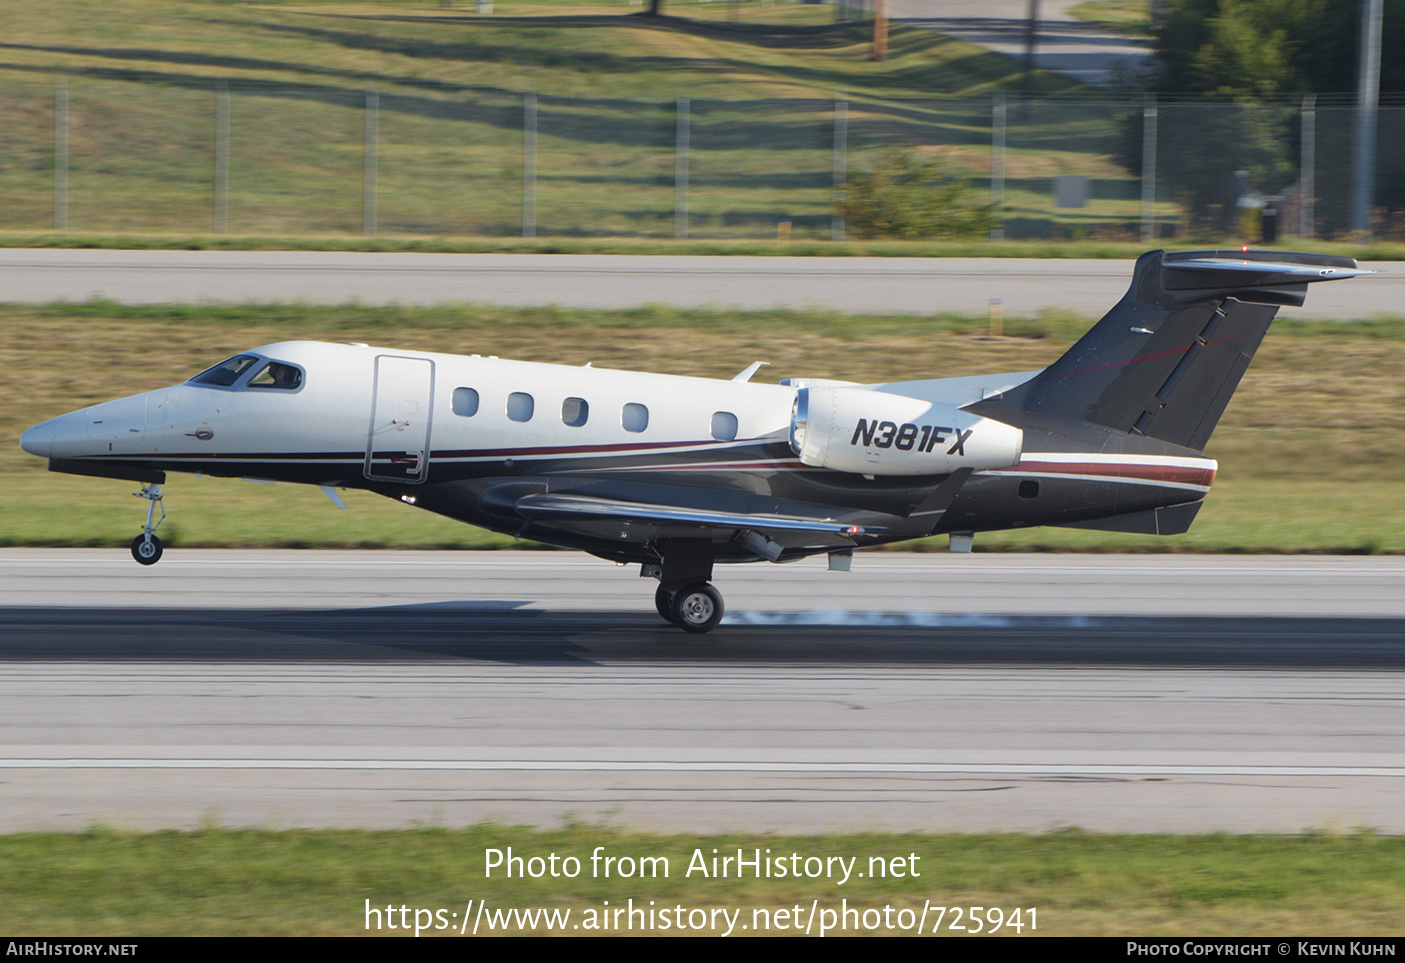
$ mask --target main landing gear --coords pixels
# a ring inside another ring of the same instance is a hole
[[[142,565],[154,565],[163,555],[163,544],[154,532],[166,518],[161,485],[151,484],[142,487],[134,496],[147,499],[149,503],[143,533],[135,538],[131,544],[131,552],[135,560]],[[153,525],[154,511],[160,506],[161,516]]]
[[[640,575],[658,579],[660,583],[655,595],[656,610],[662,618],[693,634],[706,633],[720,623],[725,611],[721,594],[711,583],[714,551],[711,541],[702,539],[669,539],[661,545],[660,564],[643,564]]]
[[[671,592],[662,585],[656,590],[655,601],[656,609],[663,618],[690,633],[699,634],[708,632],[720,622],[725,610],[721,594],[710,582],[697,582]]]

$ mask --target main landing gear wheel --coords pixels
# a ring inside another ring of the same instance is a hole
[[[655,600],[656,609],[661,617],[670,623],[677,624],[677,619],[673,611],[676,593],[667,591],[661,584],[656,591]]]
[[[154,535],[148,536],[144,534],[135,537],[131,544],[131,552],[135,560],[143,565],[152,565],[159,561],[163,553],[163,545],[160,539]]]
[[[672,609],[674,622],[689,633],[699,634],[708,632],[721,621],[724,611],[721,593],[709,583],[699,582],[687,586],[677,592],[673,599]]]

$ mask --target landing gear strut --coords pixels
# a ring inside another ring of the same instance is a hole
[[[154,533],[166,517],[161,486],[155,484],[143,485],[141,492],[133,493],[136,497],[147,499],[149,503],[143,534],[137,536],[131,543],[131,552],[135,560],[142,565],[154,565],[163,555],[163,543]],[[154,512],[160,506],[161,516],[153,523]]]
[[[641,575],[658,578],[660,583],[655,595],[655,607],[661,617],[692,634],[706,633],[720,623],[725,609],[721,594],[710,582],[714,557],[711,542],[701,539],[671,539],[662,545],[661,564],[644,564]]]

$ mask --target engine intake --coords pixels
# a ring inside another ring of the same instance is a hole
[[[916,398],[861,388],[835,387],[803,387],[798,390],[791,418],[790,445],[804,465],[869,475],[940,475],[965,467],[980,470],[1010,467],[1020,462],[1023,431],[1008,424]]]

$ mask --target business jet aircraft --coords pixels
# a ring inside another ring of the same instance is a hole
[[[954,550],[970,550],[974,533],[1043,524],[1171,535],[1188,530],[1218,469],[1202,450],[1280,305],[1302,305],[1307,283],[1364,274],[1349,257],[1243,251],[1149,252],[1137,260],[1129,292],[1082,339],[1044,371],[876,384],[797,378],[773,385],[750,383],[759,362],[729,381],[310,342],[282,342],[248,350],[173,386],[65,414],[24,431],[19,443],[55,471],[141,481],[147,521],[130,548],[137,561],[150,566],[161,558],[162,485],[172,471],[319,485],[339,505],[336,488],[361,488],[492,530],[637,564],[659,582],[654,601],[661,616],[690,632],[707,632],[723,617],[723,599],[710,583],[715,562],[786,561],[827,552],[831,569],[848,570],[855,548],[946,533]]]

